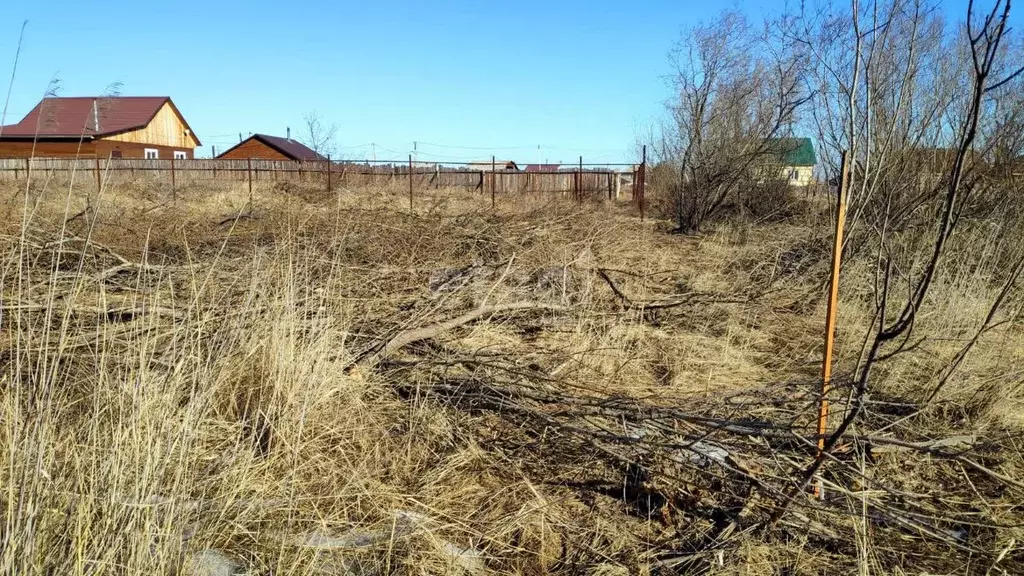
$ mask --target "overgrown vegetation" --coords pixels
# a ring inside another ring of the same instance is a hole
[[[1001,2],[954,32],[923,1],[896,0],[844,10],[825,7],[771,23],[762,34],[733,13],[692,35],[675,115],[648,180],[663,221],[641,221],[630,206],[532,194],[491,196],[463,190],[419,190],[410,211],[404,182],[324,193],[320,185],[188,185],[175,191],[145,178],[59,181],[44,173],[0,189],[0,354],[0,572],[22,574],[291,574],[683,574],[1015,574],[1024,572],[1024,289],[1024,213],[1022,207],[1019,45],[1007,28],[1009,4]],[[837,180],[839,151],[850,151],[848,233],[843,262],[832,420],[822,451],[816,447],[825,291],[837,204],[833,195],[780,183],[774,142],[794,125],[813,128],[827,180]],[[815,478],[824,488],[821,500],[807,490]]]
[[[862,422],[832,452],[833,462],[822,473],[828,500],[796,497],[776,522],[771,521],[813,455],[824,278],[829,257],[828,203],[806,199],[789,217],[715,227],[702,238],[666,234],[670,227],[641,222],[627,208],[540,197],[505,197],[493,213],[488,198],[452,189],[426,193],[411,215],[402,189],[344,190],[336,198],[258,189],[250,205],[247,190],[211,187],[179,192],[176,204],[144,182],[112,182],[109,190],[39,180],[26,190],[4,191],[3,320],[5,343],[0,489],[4,495],[2,567],[6,573],[204,573],[202,566],[235,564],[253,573],[688,573],[771,573],[962,571],[970,565],[1016,573],[1022,565],[1019,530],[1022,330],[1018,317],[1001,313],[928,410],[915,415],[925,391],[920,383],[945,372],[962,339],[972,337],[998,287],[967,266],[943,268],[916,329],[927,341],[879,370]],[[842,372],[852,375],[872,316],[871,267],[855,261],[846,276],[839,349]],[[841,384],[834,399],[842,412],[849,387]],[[1019,311],[1020,293],[1013,291],[1005,306]]]

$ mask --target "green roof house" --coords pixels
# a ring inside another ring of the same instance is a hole
[[[813,169],[816,164],[816,158],[812,141],[808,138],[773,138],[768,141],[771,153],[775,156],[782,169],[782,176],[791,186],[805,186],[810,184],[813,174]]]

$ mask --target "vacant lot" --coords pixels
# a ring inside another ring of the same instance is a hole
[[[213,574],[216,566],[263,574],[649,574],[653,573],[790,574],[848,573],[872,565],[881,573],[1022,572],[1024,356],[1019,291],[1011,291],[1000,315],[932,401],[927,396],[983,322],[1000,289],[977,272],[985,236],[966,234],[961,249],[944,264],[910,347],[877,370],[864,417],[824,468],[825,501],[816,501],[796,484],[813,457],[831,226],[825,199],[795,199],[787,217],[758,222],[738,216],[698,237],[674,235],[659,221],[640,221],[630,206],[537,196],[501,197],[492,212],[489,196],[452,190],[423,191],[412,214],[402,189],[343,189],[334,198],[297,186],[280,187],[185,189],[172,204],[166,190],[141,182],[122,182],[98,195],[91,185],[48,182],[2,189],[2,387],[0,391],[0,571],[6,573]],[[841,416],[871,317],[873,271],[852,257],[843,274],[834,411]]]

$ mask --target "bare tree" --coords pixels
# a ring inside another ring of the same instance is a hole
[[[846,200],[849,207],[848,231],[853,239],[869,211],[875,211],[870,220],[877,220],[884,211],[892,218],[913,213],[931,194],[921,195],[920,182],[904,176],[922,172],[923,151],[950,149],[954,144],[954,128],[963,124],[962,112],[968,99],[961,80],[969,73],[961,64],[965,60],[951,57],[963,46],[950,36],[936,6],[927,0],[893,0],[889,2],[853,2],[848,6],[827,5],[817,11],[806,8],[783,28],[783,34],[810,58],[805,81],[815,96],[805,124],[818,140],[827,177],[838,178],[838,159],[842,150],[849,150],[854,163]]]
[[[827,462],[830,452],[863,414],[874,371],[885,361],[917,348],[923,340],[915,336],[918,321],[964,223],[964,216],[990,191],[1006,192],[1000,181],[992,178],[984,158],[998,142],[1011,147],[1022,138],[1012,110],[999,114],[998,96],[1021,77],[1020,59],[1007,49],[1010,0],[995,0],[992,10],[978,17],[971,1],[963,34],[945,34],[931,8],[917,0],[860,5],[854,0],[847,14],[818,13],[804,22],[804,43],[817,60],[812,81],[820,82],[815,110],[820,137],[832,148],[848,147],[854,162],[847,199],[851,206],[850,224],[855,236],[875,253],[875,315],[854,373],[851,400],[839,425],[826,437],[824,449],[805,470],[797,492],[808,484]],[[982,324],[933,383],[922,382],[920,414],[950,380],[950,376],[982,335],[996,325],[995,318],[1022,275],[1024,261],[1018,248],[1011,247],[1012,263],[992,268],[986,278],[999,289]],[[928,171],[937,177],[922,183],[918,177]],[[925,150],[935,162],[920,161]]]
[[[327,122],[318,111],[314,110],[306,113],[303,117],[305,128],[302,140],[307,146],[315,152],[323,156],[335,156],[336,148],[336,137],[338,129],[337,124]]]
[[[672,55],[676,70],[674,80],[675,96],[669,107],[673,121],[661,139],[660,160],[677,166],[679,177],[674,186],[675,211],[679,232],[698,232],[701,225],[721,208],[742,183],[779,177],[779,145],[775,139],[789,133],[797,109],[806,98],[800,79],[804,58],[786,48],[772,45],[767,35],[756,31],[740,12],[724,12],[713,22],[696,27],[681,40]]]

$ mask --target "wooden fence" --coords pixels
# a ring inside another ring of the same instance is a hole
[[[607,193],[609,198],[617,198],[632,186],[636,176],[635,170],[593,169],[589,167],[549,172],[495,171],[446,166],[411,166],[399,163],[377,164],[346,162],[311,162],[211,159],[177,160],[167,159],[20,158],[16,159],[0,159],[0,181],[23,180],[31,174],[35,177],[76,174],[76,178],[91,178],[99,185],[113,177],[120,181],[125,177],[161,179],[173,187],[190,182],[205,181],[223,181],[260,182],[275,181],[320,182],[329,190],[335,185],[348,186],[363,184],[409,183],[419,189],[459,187],[499,193],[526,192],[542,192]]]

